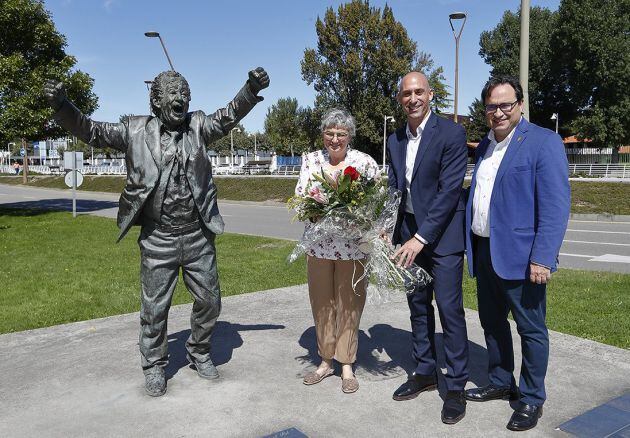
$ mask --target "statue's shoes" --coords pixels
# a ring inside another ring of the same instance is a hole
[[[206,379],[216,379],[220,377],[219,372],[213,363],[210,359],[205,362],[201,362],[191,361],[200,377]]]
[[[159,366],[154,366],[144,371],[145,377],[145,390],[148,395],[154,397],[158,397],[164,395],[166,391],[166,382],[165,373],[163,368]]]

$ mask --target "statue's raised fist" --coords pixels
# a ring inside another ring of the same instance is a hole
[[[268,87],[270,82],[269,77],[266,71],[261,67],[257,67],[257,68],[249,72],[249,85],[253,93],[256,94],[261,90]]]
[[[49,104],[54,110],[58,110],[61,106],[66,98],[66,92],[63,83],[56,80],[49,79],[46,82],[43,89],[44,93],[44,96]]]

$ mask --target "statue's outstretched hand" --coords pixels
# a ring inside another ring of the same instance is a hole
[[[66,92],[63,83],[55,80],[50,79],[46,81],[43,89],[45,98],[51,107],[56,111],[61,107],[63,103],[66,98]]]
[[[249,78],[248,82],[252,92],[256,95],[261,90],[268,87],[270,82],[269,77],[266,71],[261,67],[257,67],[256,69],[249,72]]]

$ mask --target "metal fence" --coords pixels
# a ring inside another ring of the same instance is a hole
[[[630,164],[569,164],[569,172],[570,176],[602,177],[617,178],[630,178]],[[468,164],[466,176],[470,178],[474,169],[474,164]]]
[[[569,170],[570,176],[621,178],[626,178],[630,179],[630,164],[569,164]],[[245,166],[236,166],[228,168],[222,166],[213,168],[213,175],[265,175],[288,176],[295,176],[299,175],[301,166],[279,166],[271,173],[268,165],[247,165]],[[126,170],[125,166],[84,166],[81,172],[84,174],[101,175],[126,175]],[[33,174],[50,175],[62,174],[66,171],[63,167],[49,166],[37,166],[29,165],[29,173]],[[12,166],[0,165],[0,173],[14,175],[15,172]],[[474,164],[468,164],[467,169],[466,176],[470,178],[474,169]],[[382,168],[387,171],[387,165]]]
[[[630,178],[630,164],[569,164],[569,173],[573,176],[604,177],[619,178]]]
[[[301,167],[300,165],[295,165],[297,166],[278,166],[272,173],[272,174],[277,175],[287,176],[292,175],[299,175]]]

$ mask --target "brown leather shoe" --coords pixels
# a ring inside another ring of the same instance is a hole
[[[316,384],[320,382],[325,378],[330,376],[334,374],[334,369],[331,368],[322,375],[321,375],[316,372],[310,372],[306,374],[303,380],[303,384],[308,385],[312,385]]]
[[[359,388],[359,384],[357,379],[356,378],[356,377],[346,379],[342,379],[342,391],[347,394],[356,392]]]

